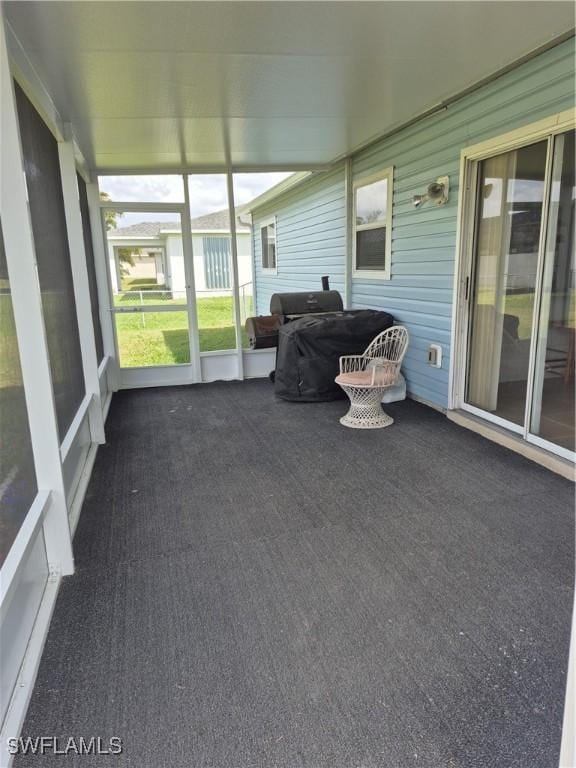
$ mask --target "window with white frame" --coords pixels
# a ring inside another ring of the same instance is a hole
[[[354,273],[358,276],[388,279],[390,275],[393,167],[354,182]]]
[[[260,227],[261,239],[262,269],[265,270],[276,271],[277,266],[276,249],[276,221],[275,217],[261,223]]]

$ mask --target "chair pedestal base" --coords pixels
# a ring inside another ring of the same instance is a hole
[[[362,389],[345,386],[342,387],[350,399],[350,408],[347,414],[340,419],[340,423],[345,426],[350,428],[367,429],[377,429],[389,426],[394,422],[393,418],[383,411],[381,404],[384,388],[366,388]]]
[[[382,416],[374,417],[369,421],[364,418],[358,418],[351,414],[352,409],[346,415],[340,418],[340,423],[345,426],[350,428],[365,429],[377,429],[389,426],[394,423],[394,419],[382,411]]]

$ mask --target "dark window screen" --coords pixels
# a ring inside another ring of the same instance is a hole
[[[102,333],[99,311],[99,305],[94,256],[87,191],[86,184],[81,176],[77,173],[77,179],[83,231],[83,235],[87,266],[87,273],[88,277],[93,325],[98,363],[100,363],[104,357]]]
[[[1,224],[0,225],[0,429],[0,567],[3,562],[37,493],[37,485],[20,363],[8,273]]]
[[[50,361],[60,439],[63,439],[84,397],[85,389],[65,217],[57,144],[56,140],[20,87],[15,83],[16,99],[37,262]]]
[[[265,269],[276,269],[276,254],[275,231],[275,224],[269,224],[261,229],[262,241],[262,267]]]
[[[378,228],[362,230],[356,232],[356,268],[359,270],[385,270],[386,264],[386,227],[380,227]]]

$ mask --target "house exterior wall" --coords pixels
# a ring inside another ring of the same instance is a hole
[[[186,283],[184,268],[183,248],[181,236],[177,234],[172,235],[168,234],[166,238],[167,268],[171,288],[176,297],[184,296]],[[252,281],[252,271],[250,245],[250,232],[242,232],[237,235],[239,278],[240,285]],[[193,251],[195,286],[197,292],[207,291],[205,277],[203,239],[206,233],[193,233],[192,239]],[[214,291],[209,292],[214,296]]]
[[[344,184],[344,165],[333,171],[316,175],[299,187],[283,195],[264,207],[253,212],[253,225],[252,230],[257,314],[268,314],[271,294],[277,292],[320,290],[320,276],[329,275],[333,289],[343,292],[345,271],[346,223]],[[276,215],[276,230],[277,268],[276,275],[262,269],[261,223]]]
[[[252,253],[251,248],[252,232],[242,232],[237,234],[238,277],[239,281],[239,286],[245,286],[247,290],[251,290],[251,286],[247,286],[253,282]]]
[[[446,110],[424,119],[353,156],[353,178],[358,179],[393,165],[394,169],[391,280],[352,278],[351,307],[386,309],[410,329],[410,344],[403,366],[409,392],[443,408],[447,407],[453,301],[461,149],[573,107],[574,47],[573,38],[518,67],[448,106]],[[315,177],[253,212],[253,221],[257,308],[258,313],[268,313],[270,296],[274,291],[318,290],[320,274],[330,274],[334,288],[343,292],[346,257],[345,228],[344,163],[322,178]],[[277,216],[277,274],[262,273],[259,223],[272,216]],[[444,174],[450,177],[449,203],[442,207],[425,206],[417,210],[412,203],[412,196],[424,192],[428,184]],[[429,343],[440,343],[443,350],[442,368],[436,369],[427,365],[427,350]]]
[[[165,236],[166,269],[167,275],[167,284],[170,287],[175,298],[186,297],[186,282],[184,264],[183,248],[181,235],[175,234]]]
[[[114,248],[131,246],[155,250],[160,247],[165,248],[165,266],[160,254],[156,261],[156,268],[159,280],[171,288],[176,298],[186,297],[186,282],[184,266],[183,248],[181,236],[175,233],[166,235],[160,240],[147,240],[142,238],[131,240],[108,238],[108,254],[112,287],[114,294],[119,291],[120,282],[118,266]],[[252,277],[251,232],[239,232],[237,236],[237,243],[239,278],[239,285],[251,283]],[[201,292],[207,290],[205,279],[203,239],[205,235],[218,233],[193,233],[192,239],[193,247],[196,290]],[[246,293],[251,294],[251,286],[245,289]],[[215,291],[210,291],[213,296]],[[223,237],[228,234],[222,233]]]
[[[155,253],[154,257],[155,263],[155,273],[154,273],[159,284],[165,284],[166,276],[164,266],[165,258],[163,250]]]

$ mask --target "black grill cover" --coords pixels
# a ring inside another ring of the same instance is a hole
[[[373,310],[353,310],[299,318],[280,327],[274,381],[276,395],[286,400],[305,402],[318,402],[334,400],[345,396],[341,389],[334,381],[339,371],[339,357],[344,355],[361,354],[378,333],[392,326],[394,321],[389,313]]]

